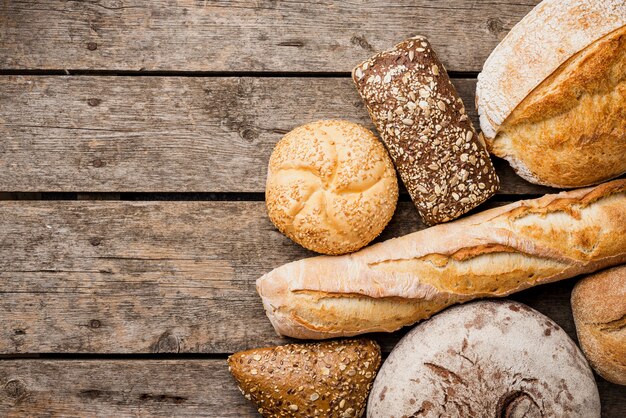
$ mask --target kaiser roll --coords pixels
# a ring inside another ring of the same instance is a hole
[[[298,127],[287,134],[278,142],[270,158],[266,188],[266,200],[269,217],[279,230],[296,242],[308,249],[325,254],[341,254],[355,251],[366,245],[380,234],[393,215],[398,197],[398,185],[392,162],[381,142],[367,129],[352,122],[337,120],[323,120]]]

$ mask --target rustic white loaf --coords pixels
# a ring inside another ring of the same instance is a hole
[[[497,156],[507,159],[519,175],[532,182],[559,187],[579,187],[602,182],[626,172],[626,36],[626,3],[622,0],[545,0],[532,10],[522,21],[517,24],[491,54],[478,78],[476,98],[481,128],[489,150]]]
[[[257,281],[257,289],[262,299],[268,316],[278,333],[292,337],[318,339],[382,331],[390,332],[428,317],[449,305],[481,297],[504,296],[535,285],[559,280],[626,262],[626,180],[617,180],[596,187],[550,195],[535,200],[521,201],[487,211],[447,224],[440,225],[377,244],[350,255],[335,257],[324,256],[305,259],[284,265],[266,274]]]

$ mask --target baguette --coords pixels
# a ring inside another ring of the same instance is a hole
[[[549,195],[533,200],[521,201],[482,212],[448,224],[443,224],[374,245],[353,254],[335,257],[323,256],[296,261],[277,268],[257,280],[257,288],[268,316],[278,334],[297,338],[319,339],[375,332],[390,332],[428,317],[450,305],[484,297],[500,297],[540,284],[552,282],[626,262],[626,179],[620,179],[594,187]]]

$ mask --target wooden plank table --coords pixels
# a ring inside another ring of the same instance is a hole
[[[255,278],[281,264],[311,254],[279,234],[267,218],[263,198],[266,165],[273,146],[282,135],[299,124],[322,118],[343,118],[373,127],[348,75],[353,64],[414,34],[427,34],[443,60],[476,123],[473,97],[476,75],[492,48],[538,1],[329,1],[212,1],[171,0],[7,1],[0,6],[0,416],[179,416],[238,417],[255,415],[255,409],[241,396],[227,370],[225,358],[234,351],[288,341],[274,334],[254,289]],[[531,289],[513,297],[552,317],[575,339],[569,299],[574,280]],[[551,191],[521,180],[501,161],[495,161],[504,186],[488,207]],[[380,239],[399,236],[424,227],[404,192],[396,215]],[[626,417],[625,389],[597,377],[605,417]],[[388,353],[405,331],[374,336]]]

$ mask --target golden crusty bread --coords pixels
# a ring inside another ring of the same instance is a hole
[[[484,137],[490,151],[500,157],[507,159],[519,175],[534,183],[558,187],[580,187],[598,183],[620,175],[626,171],[626,2],[614,0],[545,0],[519,23],[494,51],[485,64],[477,85],[477,105]]]
[[[298,127],[287,134],[277,144],[270,158],[266,188],[266,200],[269,217],[280,231],[307,249],[326,254],[340,254],[355,251],[366,245],[382,232],[394,213],[398,197],[398,185],[392,162],[384,147],[371,131],[355,123],[338,120],[323,120]]]
[[[371,386],[381,362],[380,348],[375,341],[358,339],[354,340],[331,341],[309,344],[292,344],[275,347],[254,349],[234,354],[228,358],[229,368],[245,397],[255,403],[264,417],[360,417],[363,413]]]
[[[390,332],[428,317],[449,305],[483,297],[500,297],[540,284],[568,278],[626,262],[626,180],[616,180],[595,187],[549,195],[534,200],[520,201],[374,245],[353,254],[337,257],[314,257],[286,264],[273,270],[257,280],[257,287],[268,316],[278,333],[297,338],[325,338],[354,335],[371,332]]]
[[[602,271],[587,277],[579,281],[572,292],[572,309],[579,341],[586,356],[595,370],[607,380],[617,384],[626,385],[626,265]]]

